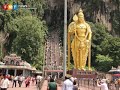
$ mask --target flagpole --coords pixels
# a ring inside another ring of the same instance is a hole
[[[68,67],[66,67],[67,53],[67,0],[64,0],[64,40],[63,44],[64,42],[64,46],[63,50],[64,48],[63,52],[64,50],[63,55],[63,77],[67,76],[66,75],[66,68]]]

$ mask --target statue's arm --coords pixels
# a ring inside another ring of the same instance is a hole
[[[89,24],[87,24],[87,28],[88,34],[87,40],[91,40],[92,36],[91,26],[90,28]]]
[[[70,35],[75,33],[76,27],[76,23],[75,22],[71,22],[68,27],[68,34],[70,34]]]

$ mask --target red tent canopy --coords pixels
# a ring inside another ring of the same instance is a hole
[[[120,76],[120,74],[113,74],[113,76]]]

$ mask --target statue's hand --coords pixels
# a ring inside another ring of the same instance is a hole
[[[89,42],[91,41],[87,40],[86,39],[87,48],[89,48]]]
[[[89,40],[86,40],[87,43],[89,43]]]

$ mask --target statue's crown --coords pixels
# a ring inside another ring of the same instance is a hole
[[[83,18],[84,16],[82,9],[80,8],[78,15],[78,17]]]

